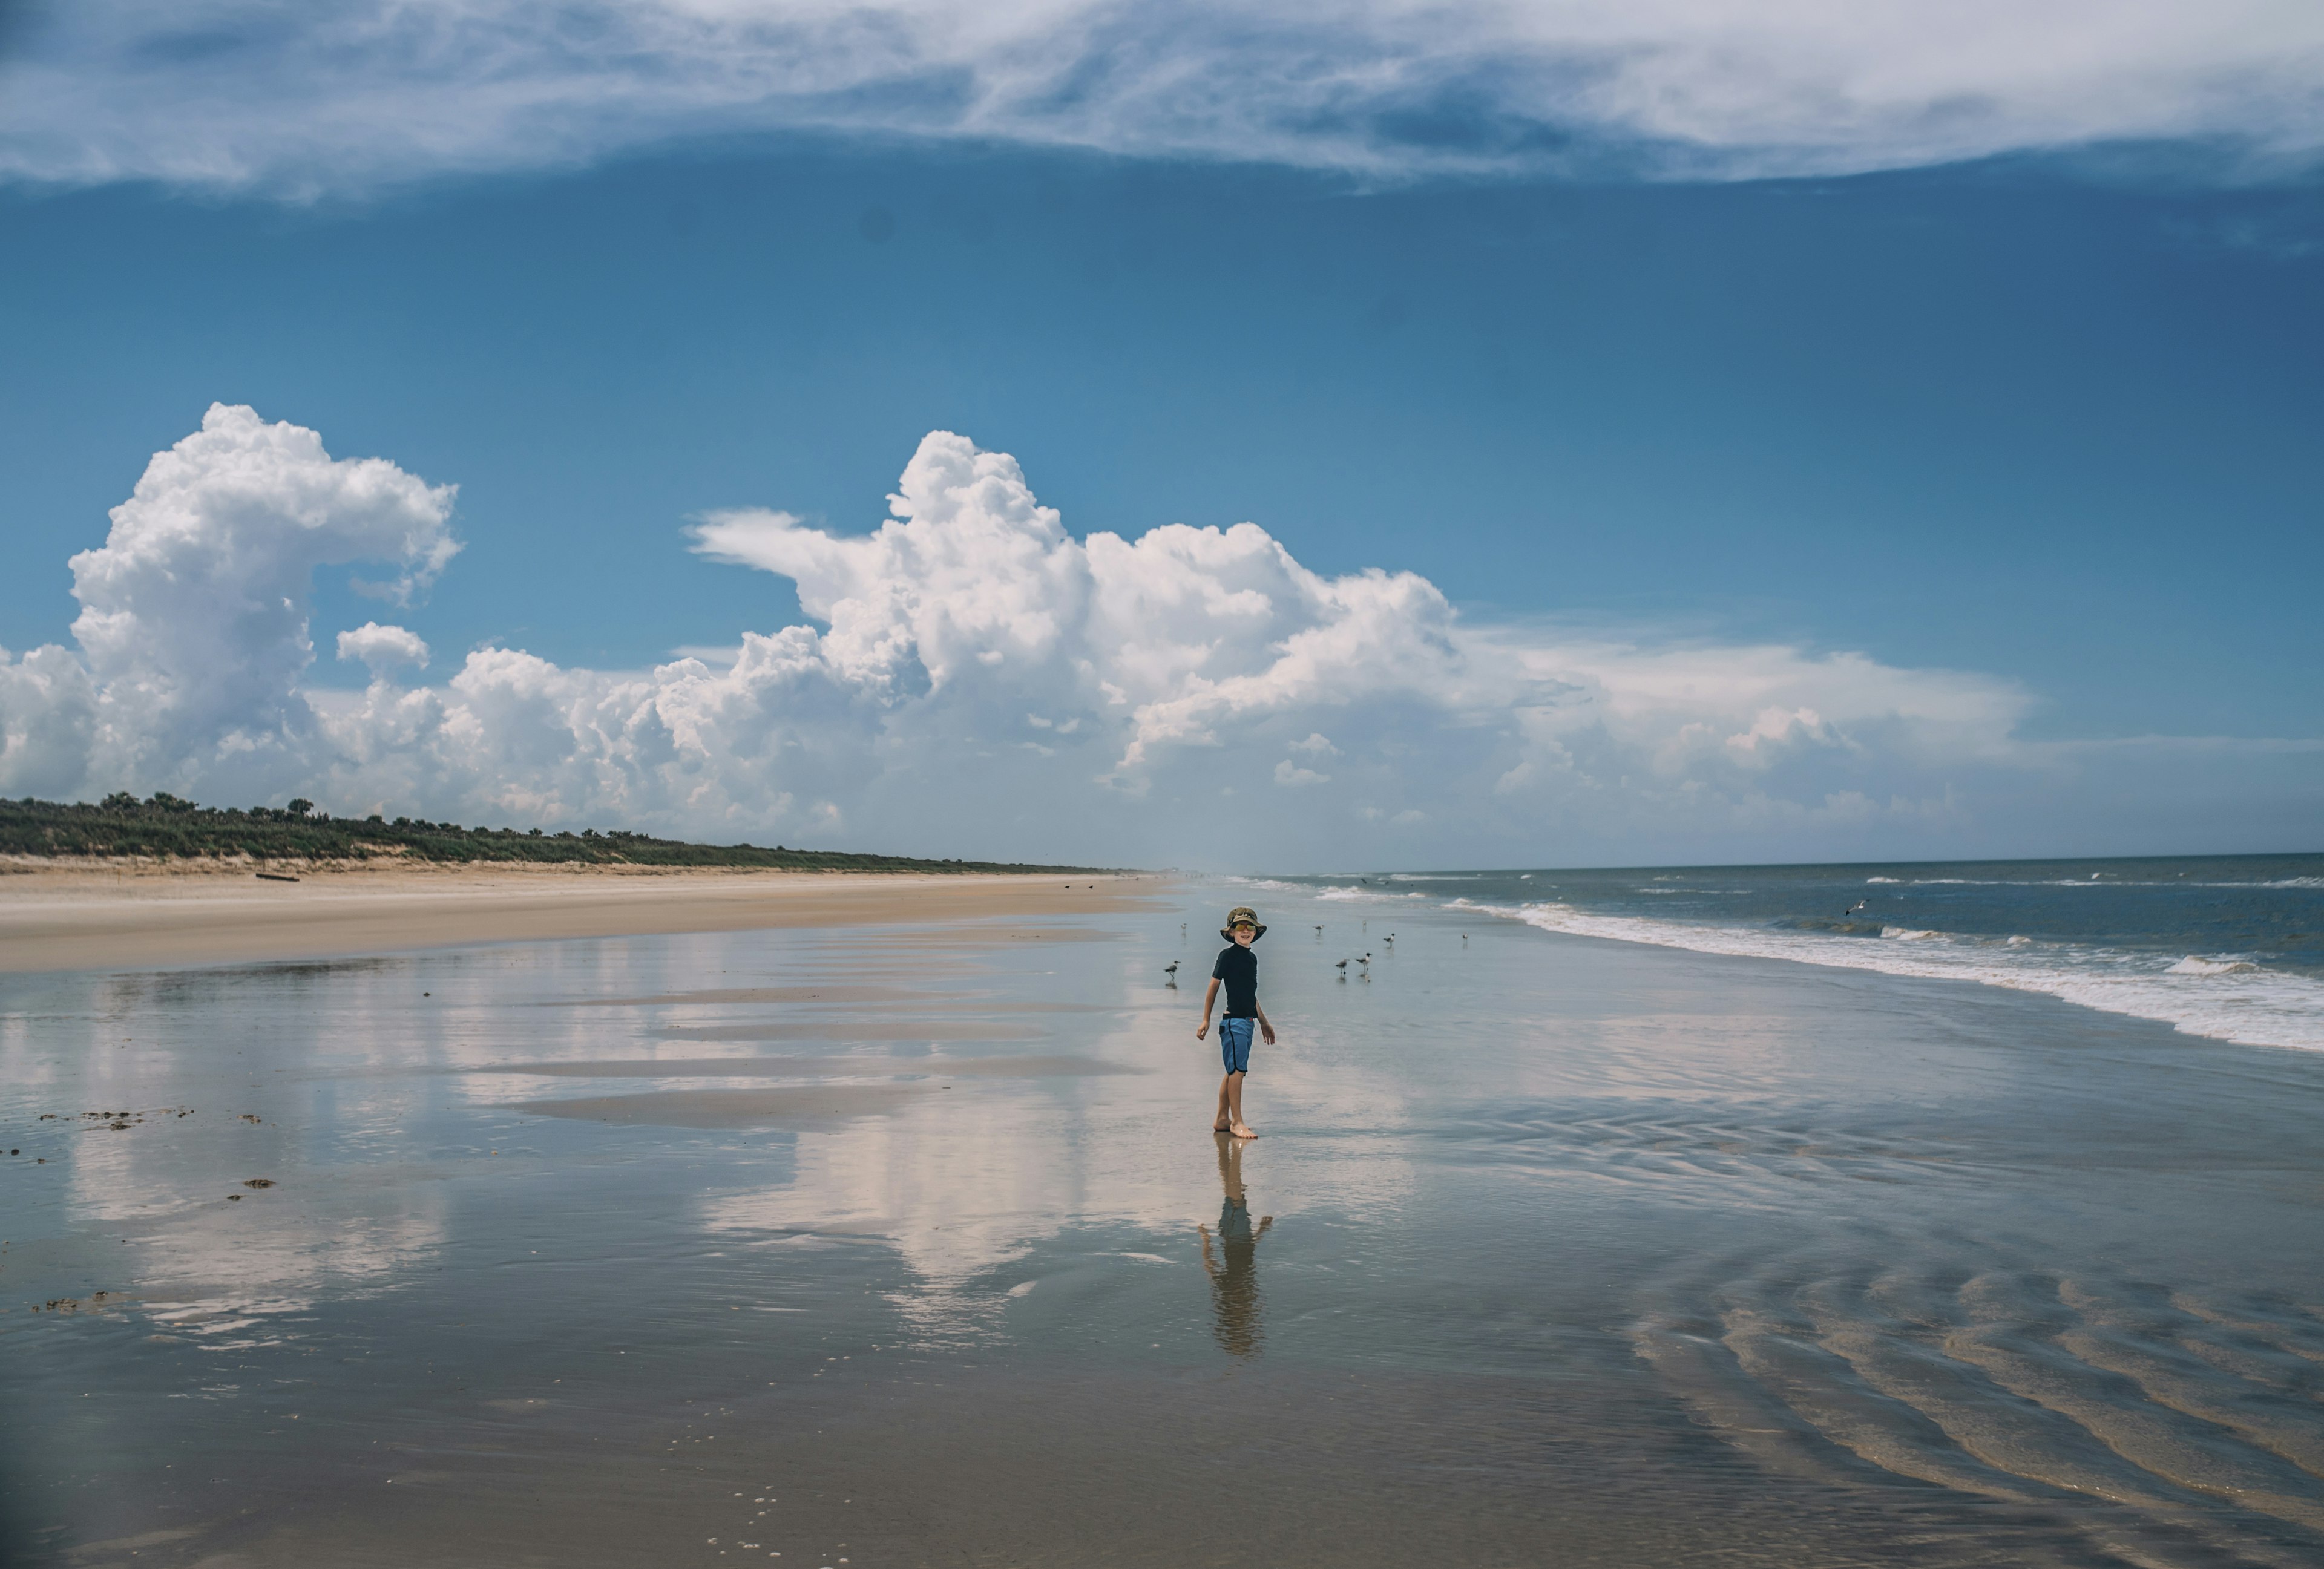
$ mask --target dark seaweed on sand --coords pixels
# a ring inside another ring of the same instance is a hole
[[[254,861],[407,861],[435,863],[576,863],[619,865],[936,872],[1086,872],[1093,868],[915,858],[831,851],[687,844],[620,830],[546,833],[540,828],[469,826],[405,817],[334,818],[299,798],[281,808],[216,808],[159,792],[143,800],[124,791],[96,804],[0,799],[0,854],[52,857],[247,858]]]

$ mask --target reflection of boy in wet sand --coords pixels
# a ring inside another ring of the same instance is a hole
[[[1248,1067],[1254,1025],[1271,1047],[1277,1036],[1257,1000],[1257,961],[1250,946],[1266,930],[1248,906],[1233,909],[1221,935],[1229,938],[1231,946],[1219,954],[1204,999],[1198,1039],[1207,1037],[1212,1011],[1223,983],[1228,1004],[1219,1025],[1219,1040],[1224,1070],[1213,1131],[1231,1133],[1240,1140],[1257,1137],[1243,1120],[1240,1094]]]
[[[1272,1224],[1272,1216],[1262,1217],[1253,1229],[1240,1174],[1242,1143],[1222,1136],[1218,1140],[1220,1170],[1224,1194],[1216,1238],[1218,1257],[1214,1257],[1213,1234],[1207,1227],[1197,1225],[1202,1239],[1203,1262],[1214,1288],[1215,1337],[1230,1354],[1247,1357],[1255,1353],[1262,1338],[1255,1262],[1257,1241]]]

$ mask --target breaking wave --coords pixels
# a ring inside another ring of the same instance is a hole
[[[1548,931],[1729,955],[1784,960],[1921,978],[1960,980],[2048,995],[2100,1011],[2170,1024],[2184,1034],[2256,1046],[2324,1051],[2324,982],[2276,971],[2237,955],[2171,955],[2021,937],[1984,938],[1890,926],[1880,928],[1880,942],[1840,932],[1692,924],[1653,918],[1589,912],[1558,902],[1496,905],[1456,899],[1454,906],[1517,920]]]

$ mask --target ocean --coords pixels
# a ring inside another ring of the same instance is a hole
[[[2324,854],[1772,866],[1351,873],[1331,877],[1250,880],[1253,889],[1302,889],[1342,903],[1424,903],[1567,933],[1708,953],[1785,960],[2039,992],[2098,1010],[2168,1023],[2189,1034],[2253,1045],[2324,1050]]]

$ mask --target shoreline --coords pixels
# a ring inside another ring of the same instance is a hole
[[[1576,913],[1549,919],[1538,912],[1472,905],[1468,909],[1551,936],[1663,951],[1972,986],[2052,999],[2108,1016],[2159,1024],[2191,1039],[2263,1049],[2314,1053],[2324,1049],[2317,1032],[2316,1010],[2324,987],[2304,976],[2246,965],[2200,969],[2184,958],[2174,967],[2154,960],[2144,969],[2077,971],[2057,964],[2004,968],[1973,948],[1964,955],[1946,946],[1947,934],[1920,931],[1904,938],[1853,938],[1819,946],[1751,928],[1655,921],[1646,918]]]
[[[823,926],[882,926],[1007,916],[1038,917],[1125,912],[1167,880],[1119,874],[838,872],[590,865],[300,865],[296,883],[259,878],[247,865],[88,862],[39,864],[14,856],[0,872],[0,973],[147,969],[302,960],[491,944]]]

